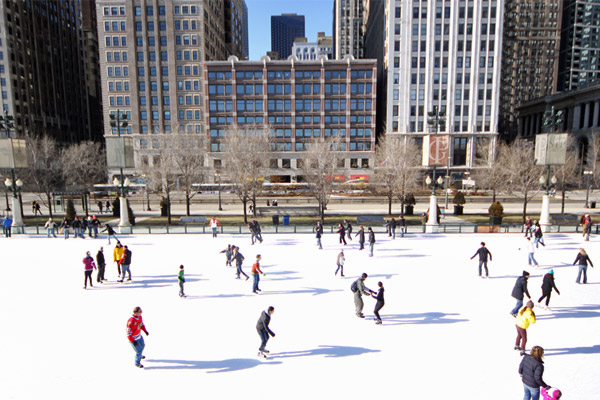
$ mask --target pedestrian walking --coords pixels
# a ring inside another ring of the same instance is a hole
[[[511,310],[510,314],[514,317],[516,317],[518,312],[523,305],[524,295],[527,295],[528,298],[531,299],[531,297],[528,291],[527,285],[530,274],[529,272],[524,270],[521,275],[517,280],[511,294],[513,298],[517,300],[515,307]]]
[[[260,224],[257,220],[253,220],[252,222],[254,226],[254,228],[256,235],[257,238],[260,242],[261,244],[263,241],[262,234],[262,230]]]
[[[351,286],[351,290],[354,294],[355,314],[360,318],[364,318],[364,314],[362,312],[364,305],[364,303],[362,299],[362,295],[369,296],[376,293],[370,289],[366,288],[364,282],[368,276],[367,273],[363,273],[360,278],[354,281]]]
[[[352,236],[351,236],[353,228],[350,222],[346,220],[344,220],[344,222],[346,225],[346,231],[348,239],[349,240],[351,241],[352,240]]]
[[[382,324],[382,321],[379,312],[384,305],[385,304],[384,299],[384,288],[382,283],[381,281],[377,283],[379,288],[377,294],[372,294],[372,297],[376,299],[376,304],[374,309],[374,313],[376,317],[375,323],[378,324]]]
[[[338,229],[336,233],[340,234],[339,235],[339,243],[342,244],[347,245],[347,243],[345,239],[345,229],[343,225],[344,224],[339,223],[338,225]]]
[[[233,255],[233,250],[232,245],[228,244],[226,249],[225,249],[219,252],[222,253],[224,253],[226,257],[226,266],[231,266],[231,263]]]
[[[390,234],[389,236],[394,240],[396,236],[397,221],[392,217],[390,221],[390,226],[389,224],[390,230]]]
[[[527,304],[520,309],[517,314],[516,321],[517,336],[514,349],[521,351],[521,355],[525,354],[525,348],[527,341],[527,330],[530,324],[535,324],[536,320],[535,314],[533,310],[534,304],[530,299]]]
[[[484,241],[480,243],[481,246],[471,258],[471,260],[477,256],[479,256],[479,267],[478,269],[479,277],[482,277],[482,265],[485,269],[485,278],[489,278],[488,266],[487,265],[489,256],[489,261],[492,261],[492,254],[486,246]]]
[[[253,264],[252,271],[251,270],[253,277],[253,293],[258,294],[261,290],[259,289],[259,285],[260,275],[261,273],[264,277],[266,275],[261,271],[260,266],[261,255],[257,254],[255,263]]]
[[[52,218],[49,218],[45,224],[46,225],[44,225],[47,231],[47,237],[50,238],[51,234],[55,239],[57,236],[55,231],[56,225],[56,224]]]
[[[249,276],[243,272],[242,267],[243,260],[245,259],[243,255],[239,251],[239,247],[235,246],[233,248],[234,253],[233,254],[233,259],[235,260],[236,264],[236,279],[240,279],[240,274],[244,275],[248,281],[249,277]]]
[[[373,257],[373,255],[374,245],[376,241],[375,239],[375,235],[371,227],[368,227],[368,231],[369,251],[369,257]]]
[[[528,237],[526,238],[525,249],[528,254],[528,264],[529,266],[534,265],[537,267],[539,265],[537,261],[534,256],[535,250],[536,252],[536,247],[534,243],[530,240],[532,239]],[[518,249],[521,250],[521,248]]]
[[[398,224],[400,227],[401,238],[403,238],[406,232],[406,221],[404,215],[401,215],[399,220],[398,223]]]
[[[365,239],[365,234],[364,227],[360,225],[359,230],[355,236],[359,236],[359,250],[363,250],[364,249]]]
[[[117,262],[118,272],[118,277],[120,277],[121,276],[121,272],[120,261],[122,257],[124,250],[122,245],[118,240],[117,243],[113,251],[113,260],[116,264]]]
[[[258,242],[257,236],[254,225],[252,222],[247,225],[251,234],[251,245],[254,245],[257,240]]]
[[[13,222],[12,218],[8,217],[6,217],[2,223],[4,230],[5,237],[8,238],[12,236],[12,222]]]
[[[317,242],[317,245],[319,249],[323,249],[322,247],[322,243],[323,227],[320,222],[319,220],[316,224],[315,230]]]
[[[59,227],[60,231],[61,230],[64,235],[64,239],[68,239],[69,238],[69,234],[70,228],[71,227],[70,222],[67,217],[64,217],[64,218]]]
[[[103,203],[102,201],[98,201],[97,204],[99,210],[99,214],[102,214],[103,212]]]
[[[127,323],[127,336],[128,340],[131,344],[136,354],[135,359],[135,366],[139,368],[143,368],[145,367],[141,364],[141,360],[146,358],[143,355],[143,351],[145,347],[145,343],[141,334],[142,330],[149,337],[149,333],[146,328],[142,318],[142,309],[139,307],[135,307],[133,311],[133,315],[129,319]]]
[[[536,246],[537,249],[541,243],[545,248],[545,242],[544,242],[542,229],[539,222],[535,220],[534,229],[534,242]]]
[[[540,386],[547,390],[552,388],[543,380],[544,366],[542,359],[543,359],[544,349],[539,346],[535,346],[531,349],[530,354],[525,354],[519,366],[518,372],[522,379],[524,390],[524,400],[538,400],[540,397]]]
[[[132,254],[133,253],[129,250],[127,245],[123,246],[123,253],[121,258],[119,262],[121,264],[122,276],[120,280],[118,280],[118,282],[122,282],[125,280],[125,276],[127,273],[128,277],[127,281],[131,281],[131,273],[130,269]]]
[[[97,238],[98,236],[99,228],[101,224],[96,215],[93,215],[91,221],[91,227],[93,234],[93,238]],[[92,235],[90,232],[90,236],[92,236]]]
[[[105,259],[103,252],[103,247],[100,247],[100,248],[96,255],[96,262],[98,267],[97,280],[98,283],[102,283],[105,279],[106,280],[104,276],[105,272],[105,268],[106,264]]]
[[[180,267],[178,275],[178,282],[180,290],[179,292],[179,296],[183,298],[187,297],[186,296],[184,292],[184,285],[185,281],[184,274],[184,266],[182,265],[180,265]]]
[[[105,228],[100,232],[106,232],[107,234],[108,242],[109,246],[111,242],[110,241],[111,236],[118,242],[119,242],[114,230],[110,224],[106,223],[105,226]]]
[[[221,225],[219,221],[214,217],[209,221],[209,226],[212,230],[212,237],[215,238],[217,237],[217,227]]]
[[[542,295],[537,302],[539,307],[541,302],[544,298],[546,299],[545,306],[540,306],[545,309],[549,311],[549,304],[551,296],[552,290],[553,288],[559,296],[561,294],[555,284],[554,271],[550,269],[547,274],[545,274],[543,278],[543,282],[541,287],[542,289]]]
[[[345,261],[345,258],[344,253],[342,248],[339,254],[338,253],[336,264],[337,264],[337,268],[334,275],[337,275],[338,271],[341,270],[341,277],[344,277],[343,270],[344,265]]]
[[[93,217],[89,216],[84,220],[85,224],[85,228],[87,228],[89,238],[93,238],[93,229],[92,218]],[[84,228],[84,232],[85,234],[85,230]]]
[[[583,229],[583,234],[582,234],[585,239],[585,241],[589,241],[590,236],[592,228],[592,221],[591,217],[589,213],[585,213],[582,217],[581,216],[580,223]]]
[[[92,282],[92,274],[94,269],[96,269],[96,266],[92,257],[91,256],[89,251],[87,251],[85,256],[83,260],[84,268],[84,289],[87,289],[87,282],[89,279],[90,287],[93,287]]]
[[[265,359],[270,352],[265,348],[270,336],[275,338],[275,334],[269,327],[271,317],[274,312],[274,306],[269,306],[267,310],[262,312],[257,322],[256,328],[260,338],[261,338],[261,343],[259,349],[258,356],[263,356]]]
[[[105,204],[106,211],[108,214],[111,210],[111,204],[109,200],[107,200]]]
[[[588,262],[592,268],[593,267],[593,263],[584,249],[580,248],[577,256],[573,264],[574,265],[579,264],[579,269],[576,281],[577,284],[580,284],[581,275],[583,274],[583,284],[587,284],[587,270]]]
[[[33,202],[35,203],[34,212],[35,210],[34,215],[40,214],[38,215],[42,216],[43,215],[41,211],[41,207],[39,203],[37,202]]]
[[[524,225],[525,231],[525,237],[531,237],[532,235],[532,231],[533,223],[530,217],[528,216],[527,215],[526,220]]]

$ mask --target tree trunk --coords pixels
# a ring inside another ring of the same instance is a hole
[[[52,218],[53,218],[52,205],[51,199],[51,195],[50,193],[46,193],[48,203],[49,217]]]
[[[392,205],[393,195],[388,195],[388,215],[392,216]]]
[[[325,204],[320,199],[319,201],[319,210],[321,222],[322,225],[324,225],[324,216]]]
[[[253,200],[252,198],[253,204],[252,202],[253,206],[253,217],[256,218],[256,193],[253,193]]]
[[[185,191],[186,205],[186,216],[190,216],[190,199],[189,190],[187,190]]]
[[[83,200],[83,205],[85,212],[86,217],[89,216],[88,202],[87,197],[87,193],[84,193],[83,195],[82,202]]]
[[[528,203],[527,198],[527,191],[524,198],[523,208],[522,219],[522,223],[524,224],[526,220],[527,204]]]
[[[562,192],[561,207],[561,214],[564,215],[565,211],[565,204],[566,190],[566,186],[563,182],[562,188]]]
[[[247,197],[244,197],[242,200],[243,205],[244,219],[244,223],[247,224]]]
[[[171,208],[170,193],[171,192],[167,191],[167,209],[168,225],[171,225]]]
[[[494,188],[492,189],[493,195],[492,203],[495,203],[496,201],[496,189]]]

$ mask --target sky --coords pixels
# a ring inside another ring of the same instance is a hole
[[[309,41],[316,41],[317,37],[317,32],[325,32],[327,36],[332,36],[333,12],[333,0],[246,0],[249,16],[249,34],[250,60],[257,60],[271,50],[271,36],[270,31],[271,27],[270,18],[273,15],[280,15],[283,13],[294,13],[305,16],[305,32]]]

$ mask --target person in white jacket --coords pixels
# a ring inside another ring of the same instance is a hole
[[[219,225],[221,225],[219,221],[214,217],[209,221],[209,225],[212,230],[213,239],[217,237],[217,229]]]
[[[531,241],[531,238],[527,237],[526,240],[527,241],[525,244],[525,249],[528,253],[528,265],[535,265],[536,267],[539,265],[534,256],[534,255],[536,248],[534,242]]]

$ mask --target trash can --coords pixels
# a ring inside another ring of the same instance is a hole
[[[595,207],[596,209],[596,201],[591,201],[590,208],[594,209]]]
[[[279,224],[279,215],[273,215],[272,218],[272,222],[274,226],[280,225]]]
[[[289,225],[290,216],[288,215],[283,215],[282,218],[282,225],[287,226]]]

